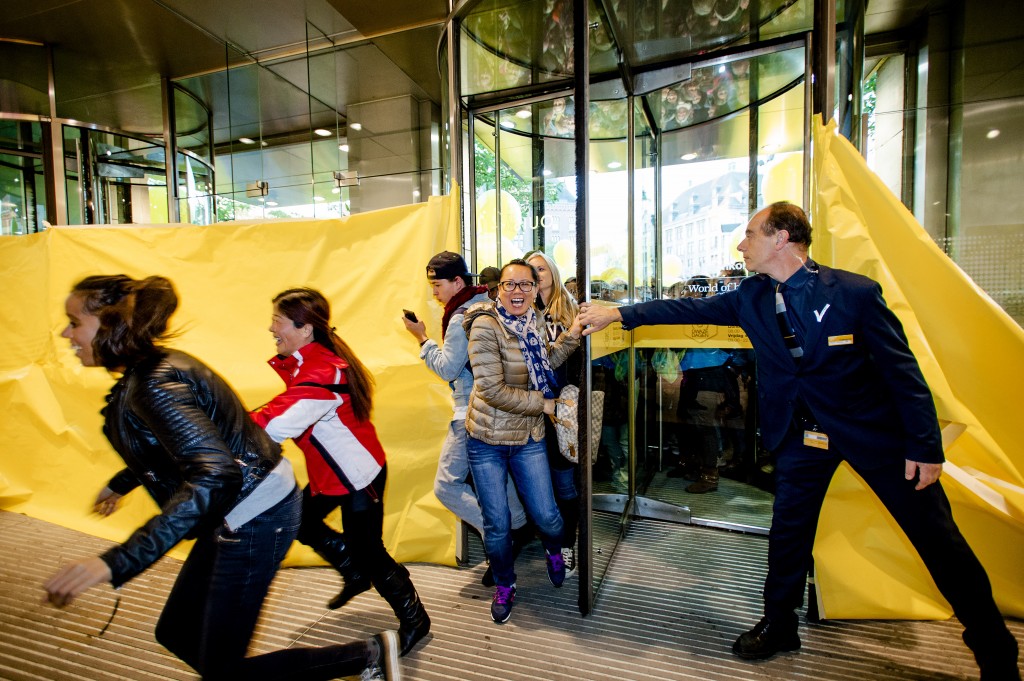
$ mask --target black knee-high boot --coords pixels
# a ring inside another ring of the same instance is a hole
[[[430,620],[406,569],[402,564],[397,564],[394,569],[382,577],[373,577],[373,585],[380,594],[391,606],[400,623],[398,632],[401,646],[401,655],[405,656],[430,630]]]
[[[355,564],[344,540],[343,533],[330,536],[317,538],[314,543],[309,544],[315,552],[326,560],[340,573],[344,580],[343,588],[328,604],[329,609],[339,609],[355,596],[368,590],[371,585],[371,580],[360,573]]]

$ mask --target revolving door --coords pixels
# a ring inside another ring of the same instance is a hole
[[[657,299],[716,295],[734,288],[747,273],[736,249],[750,213],[775,200],[804,203],[810,94],[807,89],[811,3],[794,0],[770,2],[589,2],[586,59],[580,59],[572,2],[466,3],[448,33],[458,38],[441,57],[449,75],[451,114],[446,144],[453,150],[452,175],[464,190],[463,242],[476,272],[539,248],[553,260],[578,300],[617,306]],[[580,410],[583,459],[578,482],[583,513],[579,535],[581,612],[590,611],[618,541],[632,517],[646,517],[763,533],[770,524],[772,466],[756,435],[755,366],[749,342],[738,327],[664,326],[625,331],[614,325],[590,337],[580,381],[586,395]],[[574,77],[584,67],[589,78]]]

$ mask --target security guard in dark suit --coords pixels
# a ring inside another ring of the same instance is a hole
[[[740,248],[748,269],[760,273],[743,281],[738,289],[703,299],[658,300],[617,308],[581,305],[581,319],[588,335],[618,320],[628,329],[641,325],[701,323],[741,326],[751,340],[756,357],[763,443],[776,456],[776,495],[769,541],[768,573],[764,589],[765,617],[735,642],[732,650],[743,659],[760,659],[800,647],[795,609],[801,606],[820,507],[837,466],[845,459],[881,500],[918,551],[935,582],[965,628],[964,640],[974,653],[984,681],[1019,680],[1017,644],[996,607],[986,573],[957,528],[939,480],[944,460],[939,426],[932,397],[898,319],[886,305],[877,282],[856,274],[821,266],[807,258],[812,230],[802,209],[782,201],[760,211],[749,222]]]

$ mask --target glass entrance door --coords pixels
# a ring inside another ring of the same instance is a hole
[[[648,97],[651,110],[674,110],[686,120],[664,116],[660,142],[656,239],[635,235],[641,259],[652,258],[659,263],[657,284],[643,294],[662,299],[705,298],[734,290],[748,273],[737,249],[750,214],[776,200],[803,203],[804,115],[803,48],[796,48],[694,68],[689,78]],[[771,521],[773,466],[757,435],[756,367],[749,341],[740,328],[708,325],[641,327],[633,332],[636,373],[636,510],[644,516],[767,533]]]

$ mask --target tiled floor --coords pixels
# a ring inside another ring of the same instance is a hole
[[[510,623],[494,626],[488,615],[490,591],[478,583],[484,566],[460,569],[426,565],[410,565],[413,578],[434,622],[431,636],[402,662],[406,680],[522,681],[735,679],[928,680],[975,679],[978,675],[955,622],[833,622],[802,626],[803,650],[760,663],[742,662],[730,653],[731,641],[758,619],[766,546],[764,537],[651,521],[636,521],[612,559],[593,614],[583,619],[578,615],[576,577],[557,590],[546,582],[539,544],[528,548],[519,564],[519,597]],[[195,675],[153,641],[153,625],[179,564],[166,558],[122,589],[119,610],[104,632],[116,598],[111,588],[94,588],[64,611],[42,603],[42,583],[62,560],[98,553],[108,542],[18,514],[0,513],[0,679],[190,679]],[[315,645],[362,637],[396,624],[388,606],[371,590],[337,612],[323,607],[340,585],[336,574],[328,567],[282,570],[272,588],[253,648],[261,652],[297,643]],[[1024,641],[1024,622],[1011,621],[1011,629]]]

